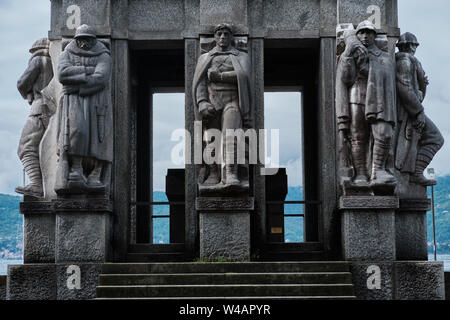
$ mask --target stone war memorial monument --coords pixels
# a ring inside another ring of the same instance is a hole
[[[18,91],[31,107],[17,152],[31,183],[15,190],[24,196],[19,208],[24,220],[24,265],[8,265],[6,300],[71,300],[133,298],[169,299],[240,298],[291,299],[440,300],[445,298],[443,262],[427,262],[426,212],[431,208],[426,188],[437,183],[422,174],[444,142],[440,131],[426,115],[428,79],[425,72],[427,63],[414,56],[421,40],[398,25],[397,0],[80,0],[51,0],[51,31],[32,45],[30,62],[18,83]],[[295,142],[303,151],[303,199],[287,202],[288,178],[286,168],[267,168],[259,155],[265,151],[264,124],[264,92],[301,92],[302,138]],[[167,203],[153,197],[153,156],[162,151],[154,148],[153,95],[159,93],[184,93],[185,167],[165,171]],[[285,205],[302,206],[303,242],[285,243]],[[154,219],[161,204],[169,209],[170,242],[161,245],[153,241]]]

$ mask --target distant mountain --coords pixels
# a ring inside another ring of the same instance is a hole
[[[22,255],[23,237],[23,218],[19,211],[19,203],[23,197],[0,194],[0,258],[20,259]],[[437,248],[438,254],[450,254],[450,176],[438,177],[438,185],[434,187]],[[285,220],[285,242],[299,242],[303,240],[303,218],[299,217],[287,217]],[[154,243],[169,243],[169,218],[154,218]],[[303,199],[303,191],[301,187],[290,187],[285,201],[294,201]],[[428,247],[430,253],[433,249],[432,245],[433,241],[431,210],[427,215],[428,239]],[[294,214],[303,213],[303,205],[297,204],[285,205],[285,214]],[[162,205],[153,207],[153,216],[169,215],[169,205]],[[164,192],[154,191],[154,202],[168,202],[167,198]],[[430,191],[428,196],[431,197]]]

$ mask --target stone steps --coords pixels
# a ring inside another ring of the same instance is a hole
[[[240,263],[183,263],[134,263],[104,264],[97,288],[97,299],[144,299],[157,300],[190,299],[210,300],[239,299],[299,300],[312,299],[318,300],[331,299],[355,299],[351,275],[348,263],[344,262],[262,262]]]

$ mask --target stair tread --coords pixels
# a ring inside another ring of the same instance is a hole
[[[203,288],[230,287],[313,287],[324,286],[328,287],[339,286],[353,286],[353,284],[347,283],[328,284],[324,283],[319,283],[315,284],[211,284],[205,285],[201,284],[197,285],[192,284],[184,285],[100,285],[96,288],[182,288],[199,287]]]
[[[209,275],[207,276],[216,275],[351,275],[351,273],[343,271],[341,272],[336,272],[266,272],[268,273],[262,272],[251,273],[249,272],[214,272],[208,273],[204,272],[196,273],[146,273],[138,274],[140,273],[125,274],[121,273],[113,274],[112,273],[108,274],[100,274],[105,277],[114,276],[122,276],[126,277],[145,276],[198,276]]]
[[[241,296],[243,297],[237,296],[228,296],[226,297],[147,297],[125,298],[97,298],[94,300],[301,300],[324,299],[329,299],[333,300],[340,299],[356,299],[356,296]]]

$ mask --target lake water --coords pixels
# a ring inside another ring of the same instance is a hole
[[[7,265],[12,264],[22,264],[24,260],[4,260],[0,259],[0,275],[6,275],[7,273]],[[437,260],[439,261],[443,261],[444,263],[444,267],[445,271],[450,272],[450,255],[437,255]],[[431,253],[428,257],[429,261],[433,261],[434,257]]]

